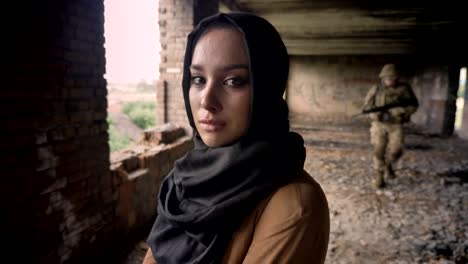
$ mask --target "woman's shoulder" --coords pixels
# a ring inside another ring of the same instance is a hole
[[[316,217],[319,215],[325,215],[328,219],[328,204],[324,193],[319,183],[316,182],[307,172],[303,171],[301,175],[293,179],[292,181],[276,190],[270,197],[264,209],[262,216],[267,218],[272,217],[279,221],[289,219],[297,219],[306,217]]]
[[[310,263],[323,263],[326,255],[329,235],[329,215],[327,201],[320,185],[304,171],[302,174],[281,187],[261,202],[252,216],[247,218],[245,223],[234,235],[233,240],[226,254],[224,263]]]

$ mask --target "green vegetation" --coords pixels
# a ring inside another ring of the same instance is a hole
[[[156,83],[150,84],[145,82],[147,81],[143,80],[140,80],[136,85],[136,87],[137,91],[142,92],[155,92],[156,88]]]
[[[143,129],[151,128],[155,126],[155,102],[133,101],[134,102],[129,102],[124,105],[122,110],[129,118],[134,124]],[[132,144],[132,140],[125,134],[118,130],[115,121],[109,116],[107,120],[108,124],[109,142],[111,152],[117,151],[126,148]]]
[[[116,129],[115,124],[115,123],[109,116],[107,120],[108,124],[109,141],[110,151],[112,152],[120,150],[125,148],[129,146],[131,142],[129,138]]]
[[[468,107],[467,105],[464,105],[465,90],[466,86],[465,84],[460,82],[459,89],[458,89],[456,105],[457,105],[457,109],[455,119],[455,129],[457,130],[461,128],[462,122],[463,109],[464,107]]]
[[[464,99],[459,97],[457,100],[457,109],[455,119],[455,129],[457,130],[461,128],[462,122],[463,108],[468,106],[465,105],[464,107],[463,103]]]
[[[143,129],[147,129],[155,126],[155,117],[156,107],[155,102],[141,102],[137,101],[135,102],[130,102],[125,104],[123,108],[123,112],[129,117],[131,121],[139,127]]]
[[[456,116],[455,125],[455,129],[458,130],[461,128],[462,122],[462,115],[457,113]]]
[[[466,85],[461,85],[460,83],[458,91],[458,95],[456,96],[463,98],[464,98],[465,93],[465,89]]]

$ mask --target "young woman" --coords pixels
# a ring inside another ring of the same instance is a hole
[[[289,132],[288,109],[283,97],[288,78],[289,58],[285,47],[278,33],[272,25],[260,17],[244,13],[217,14],[202,21],[188,37],[184,63],[183,90],[187,115],[194,132],[194,148],[176,163],[174,168],[162,183],[158,203],[158,216],[147,241],[150,247],[143,263],[173,264],[198,263],[248,263],[257,264],[280,263],[323,263],[326,255],[329,233],[329,213],[326,198],[320,186],[303,169],[305,157],[304,141],[300,135]]]

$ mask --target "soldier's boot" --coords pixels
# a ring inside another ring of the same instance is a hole
[[[378,170],[376,174],[376,178],[372,181],[374,187],[377,188],[384,188],[385,186],[384,176],[384,172],[380,170]]]
[[[389,165],[385,166],[385,179],[395,179],[396,177],[395,172],[394,172],[392,164],[387,164]]]

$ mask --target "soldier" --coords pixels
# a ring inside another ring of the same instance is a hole
[[[387,179],[394,179],[395,175],[393,167],[402,155],[403,151],[402,146],[404,140],[403,129],[403,124],[410,121],[410,116],[418,109],[419,103],[410,85],[399,81],[399,75],[394,64],[385,64],[379,75],[381,82],[370,89],[365,99],[363,111],[370,111],[369,117],[372,121],[370,130],[371,140],[374,149],[373,164],[377,175],[372,184],[377,188],[383,188],[385,185],[384,177]],[[372,112],[372,109],[378,107],[381,109],[377,112]],[[385,109],[387,105],[389,108]]]

